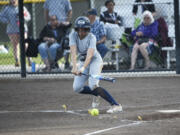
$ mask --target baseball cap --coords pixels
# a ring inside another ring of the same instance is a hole
[[[97,10],[93,8],[93,9],[88,10],[87,15],[97,15]]]

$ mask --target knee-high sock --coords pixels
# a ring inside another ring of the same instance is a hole
[[[90,94],[96,96],[98,96],[97,93],[95,93],[91,90],[89,86],[84,86],[82,92],[81,90],[80,94]]]
[[[108,91],[101,87],[98,87],[93,90],[91,90],[88,86],[84,86],[83,90],[79,93],[84,94],[90,94],[96,96],[100,96],[112,105],[119,105],[111,95],[110,95]]]
[[[93,92],[95,94],[100,96],[104,99],[109,103],[112,105],[119,105],[115,100],[110,94],[108,91],[101,87],[98,87],[94,89]]]

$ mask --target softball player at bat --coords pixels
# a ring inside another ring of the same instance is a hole
[[[75,21],[75,27],[74,25],[75,30],[70,35],[69,40],[70,38],[70,44],[69,42],[71,54],[73,67],[71,72],[75,75],[74,80],[73,87],[74,91],[79,93],[82,94],[90,94],[95,96],[99,96],[103,98],[105,100],[111,105],[111,108],[106,112],[109,113],[114,113],[122,111],[122,106],[116,102],[114,98],[108,93],[108,91],[103,88],[99,86],[99,80],[83,75],[80,74],[82,73],[89,74],[98,75],[100,74],[102,69],[103,63],[102,59],[96,48],[96,37],[91,33],[90,32],[90,22],[88,18],[84,16],[79,16]],[[87,80],[88,80],[89,87],[85,85]]]

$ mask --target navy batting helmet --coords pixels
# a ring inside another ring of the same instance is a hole
[[[75,26],[74,27],[76,31],[80,28],[84,28],[85,29],[90,30],[91,26],[90,24],[90,20],[86,17],[85,16],[82,16],[78,17],[75,21]]]

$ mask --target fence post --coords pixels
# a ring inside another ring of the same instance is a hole
[[[23,8],[24,4],[23,5],[24,0],[18,0],[19,4],[18,3],[19,11],[19,15],[20,29],[20,50],[21,64],[21,77],[24,78],[26,77],[26,68],[25,55],[25,51],[24,36],[24,12]]]
[[[179,21],[179,1],[178,0],[174,0],[174,10],[175,24],[175,33],[176,47],[176,73],[179,74],[180,74],[180,40],[178,36],[180,36],[180,29],[179,24],[180,26]]]
[[[32,3],[32,17],[33,31],[33,38],[36,39],[37,38],[36,31],[36,7],[35,3]]]

